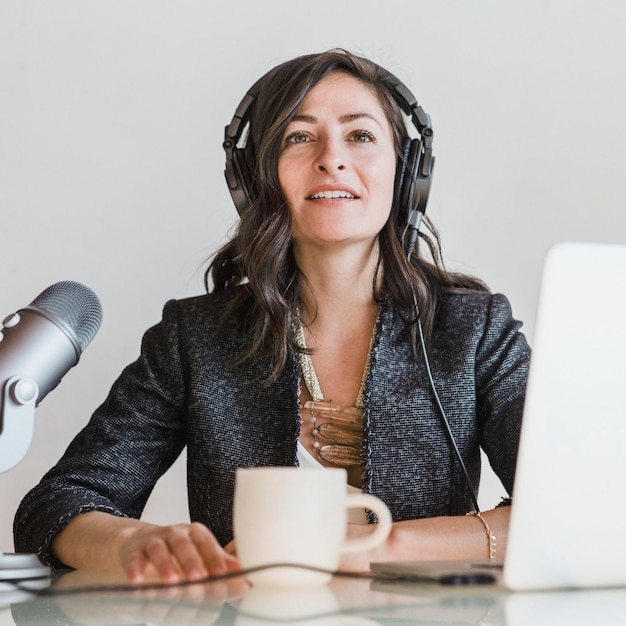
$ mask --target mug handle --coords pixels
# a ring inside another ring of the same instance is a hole
[[[392,519],[391,514],[386,504],[379,498],[370,494],[360,493],[347,493],[346,508],[366,508],[372,511],[376,516],[378,520],[378,524],[369,524],[374,530],[369,534],[362,537],[345,539],[340,551],[343,554],[350,554],[369,550],[374,548],[383,543],[388,537],[391,531],[392,525]]]

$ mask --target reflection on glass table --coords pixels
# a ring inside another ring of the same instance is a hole
[[[512,593],[493,585],[446,586],[433,584],[334,577],[328,585],[301,589],[251,588],[242,576],[223,581],[167,587],[160,585],[143,588],[129,588],[122,577],[85,571],[61,573],[54,576],[49,585],[32,594],[21,588],[0,591],[0,626],[38,626],[51,624],[70,626],[199,626],[216,625],[261,626],[287,624],[307,626],[402,626],[419,625],[542,626],[566,624],[570,626],[611,626],[624,623],[626,612],[626,589],[571,590],[529,593]]]

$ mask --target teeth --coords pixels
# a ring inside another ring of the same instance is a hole
[[[336,190],[332,191],[328,190],[330,191],[325,191],[319,192],[311,196],[312,199],[316,199],[323,198],[327,199],[338,198],[354,198],[354,196],[348,192],[344,190]]]

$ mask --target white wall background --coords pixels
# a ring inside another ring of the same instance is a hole
[[[67,278],[85,283],[101,297],[105,315],[101,330],[76,367],[38,409],[34,442],[24,461],[0,477],[0,549],[12,551],[11,522],[20,498],[56,460],[102,398],[123,366],[136,357],[142,332],[158,320],[166,299],[201,293],[204,261],[224,239],[236,216],[223,180],[222,131],[249,85],[274,64],[296,55],[341,46],[366,55],[394,72],[410,86],[434,122],[437,170],[428,213],[439,226],[449,267],[474,272],[508,295],[531,340],[542,257],[551,243],[569,239],[626,243],[626,84],[626,4],[618,0],[527,0],[515,3],[496,0],[318,0],[315,4],[298,0],[106,0],[1,0],[0,17],[0,318],[27,304],[48,285]],[[186,519],[184,464],[181,460],[156,489],[146,515],[157,522]],[[483,506],[495,503],[502,491],[489,480],[481,495]]]

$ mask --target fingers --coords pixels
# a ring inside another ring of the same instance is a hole
[[[197,523],[192,523],[190,529],[190,537],[201,561],[204,566],[206,572],[204,575],[216,576],[240,569],[239,561],[233,556],[227,553],[220,545],[214,536],[204,525]]]
[[[160,527],[151,525],[137,529],[125,536],[122,549],[122,560],[125,571],[131,582],[140,583],[153,573],[165,583],[175,583],[185,580],[194,581],[210,576],[216,576],[240,569],[239,561],[232,555],[227,554],[207,527],[199,523],[192,523]]]
[[[122,559],[127,576],[132,583],[139,584],[144,582],[146,577],[146,571],[149,565],[149,561],[143,553],[137,550],[130,553],[130,554],[126,559],[122,558]]]
[[[184,547],[187,543],[184,537],[181,537],[181,531],[176,527],[169,528],[165,527],[160,533],[151,535],[146,542],[144,549],[145,556],[149,563],[155,567],[158,575],[164,582],[173,583],[179,582],[184,576],[184,572],[180,573],[177,562],[178,558],[178,552],[184,554]]]

